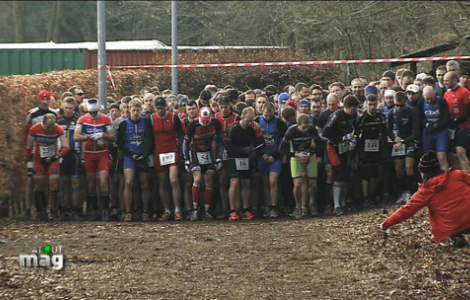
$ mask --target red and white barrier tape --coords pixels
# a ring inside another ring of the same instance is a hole
[[[411,58],[374,59],[354,60],[340,60],[318,61],[285,62],[272,62],[250,63],[237,63],[215,64],[195,64],[173,65],[152,65],[130,66],[103,66],[103,69],[120,69],[124,70],[129,69],[170,69],[175,67],[179,69],[190,68],[211,68],[234,67],[254,67],[277,66],[294,66],[301,65],[299,66],[314,65],[331,65],[362,64],[388,63],[399,62],[425,62],[436,61],[459,60],[466,60],[470,59],[470,56],[453,56],[451,57],[433,57]]]

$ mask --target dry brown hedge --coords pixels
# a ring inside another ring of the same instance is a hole
[[[63,70],[40,74],[26,75],[0,76],[0,99],[1,103],[0,116],[0,197],[11,197],[17,199],[23,197],[25,190],[25,184],[26,180],[24,143],[23,139],[24,125],[28,111],[37,106],[37,96],[40,91],[45,89],[50,90],[56,100],[60,99],[61,95],[74,85],[81,86],[87,98],[96,97],[98,92],[98,72],[94,70]],[[116,87],[115,91],[108,77],[108,95],[115,99],[119,99],[126,95],[140,93],[141,88],[145,86],[158,86],[158,81],[156,73],[151,73],[141,70],[128,70],[124,71],[113,71],[112,76]]]

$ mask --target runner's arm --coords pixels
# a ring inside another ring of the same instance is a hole
[[[92,139],[90,135],[86,135],[82,134],[82,125],[81,123],[77,123],[77,124],[74,131],[74,138],[73,138],[75,142],[78,142],[91,141]]]
[[[195,130],[196,125],[195,121],[191,121],[188,126],[186,134],[184,135],[184,139],[182,145],[182,151],[184,160],[188,160],[190,159],[189,152],[189,144],[193,137]]]
[[[146,159],[149,155],[153,154],[154,148],[153,123],[152,125],[151,115],[147,115],[145,120],[146,124],[146,129],[144,135],[144,156]]]
[[[443,121],[440,122],[434,125],[434,127],[436,130],[440,130],[444,128],[448,127],[451,122],[449,110],[448,106],[447,101],[443,100],[441,102],[440,100],[440,105],[439,110],[440,108],[440,113],[443,117]]]
[[[127,122],[124,120],[119,123],[117,138],[117,144],[119,149],[126,155],[130,157],[132,157],[133,153],[126,147],[126,138]]]
[[[407,143],[419,139],[420,131],[420,125],[418,114],[416,110],[412,108],[411,112],[411,116],[410,116],[412,123],[412,134],[406,138],[403,139],[403,143]]]
[[[452,123],[453,127],[455,127],[460,124],[467,120],[470,116],[470,102],[468,105],[467,103],[465,107],[466,109],[466,110],[464,114],[460,117],[458,118]]]

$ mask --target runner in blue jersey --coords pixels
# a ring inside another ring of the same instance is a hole
[[[278,181],[282,166],[282,155],[278,148],[287,129],[286,123],[276,116],[275,115],[275,106],[269,102],[264,104],[262,110],[263,114],[255,119],[260,125],[266,146],[262,151],[262,155],[258,162],[259,170],[262,179],[264,195],[266,200],[266,205],[269,206],[269,210],[265,215],[274,218],[278,217],[277,209],[278,199]]]
[[[142,221],[146,222],[150,221],[149,210],[149,198],[150,200],[149,188],[148,151],[145,151],[145,145],[144,140],[147,130],[149,130],[149,121],[145,119],[141,116],[142,110],[142,105],[140,101],[135,99],[129,103],[130,111],[130,117],[122,121],[119,125],[117,141],[118,147],[124,154],[124,175],[125,179],[124,194],[124,199],[126,211],[125,221],[128,222],[132,221],[131,207],[132,201],[132,191],[135,174],[139,172],[139,176],[142,192],[143,208]]]
[[[446,155],[449,136],[448,126],[450,125],[450,120],[448,104],[445,100],[436,95],[433,87],[428,86],[423,89],[424,100],[423,98],[418,104],[418,110],[421,115],[421,120],[423,120],[422,146],[423,152],[427,153],[431,150],[436,150],[440,165],[442,170],[447,170],[449,166]]]

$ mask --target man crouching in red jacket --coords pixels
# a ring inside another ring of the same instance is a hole
[[[419,190],[411,198],[406,205],[402,207],[384,222],[380,226],[385,230],[410,218],[423,207],[428,207],[430,216],[430,228],[438,245],[445,239],[450,236],[453,242],[454,247],[461,248],[467,245],[464,234],[470,234],[470,175],[462,171],[452,168],[447,171],[440,170],[440,165],[435,151],[430,151],[424,154],[420,160],[418,168],[423,178],[423,183],[419,185]]]

